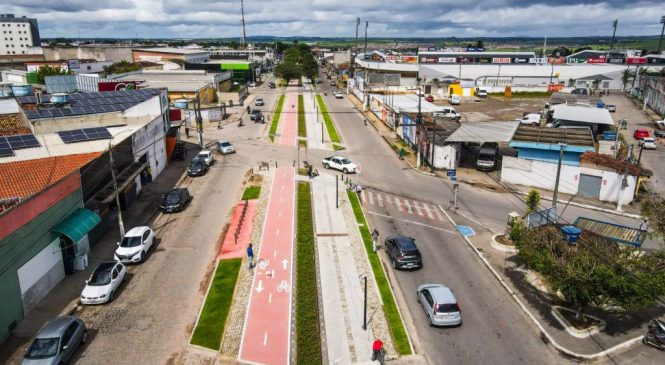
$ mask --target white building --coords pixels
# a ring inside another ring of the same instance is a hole
[[[0,35],[0,55],[20,55],[41,53],[41,41],[38,28],[37,19],[23,17],[17,18],[12,14],[0,14],[0,30],[3,32]]]

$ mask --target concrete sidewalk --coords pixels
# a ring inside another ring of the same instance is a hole
[[[318,251],[321,292],[325,333],[324,339],[327,350],[327,364],[346,364],[370,361],[372,342],[378,338],[384,342],[389,358],[394,357],[395,351],[389,332],[378,291],[355,220],[343,183],[339,183],[339,208],[336,207],[336,186],[334,176],[326,174],[311,180],[314,210],[316,242]],[[368,277],[367,331],[362,329],[363,319],[364,281],[360,278],[365,273]]]
[[[333,150],[330,140],[324,127],[324,122],[322,117],[319,113],[318,105],[316,102],[316,93],[313,89],[311,83],[304,83],[303,98],[306,124],[307,142],[309,148],[328,150]]]

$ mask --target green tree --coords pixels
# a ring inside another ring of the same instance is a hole
[[[287,81],[293,79],[299,79],[302,75],[302,71],[299,65],[289,62],[281,62],[275,66],[274,71],[275,75]]]
[[[565,242],[559,228],[555,226],[546,226],[524,231],[514,240],[520,258],[532,269],[542,274],[550,285],[553,291],[561,293],[565,300],[571,304],[580,318],[589,306],[625,311],[633,311],[654,304],[665,292],[665,251],[643,252],[631,247],[622,246],[590,233],[584,232],[576,245]]]
[[[484,42],[480,39],[478,39],[476,43],[476,47],[479,48],[484,48]]]
[[[528,194],[525,201],[526,205],[526,213],[529,214],[534,212],[537,211],[540,203],[541,197],[540,193],[538,190],[532,189]]]
[[[628,80],[632,79],[635,75],[636,74],[632,71],[628,69],[625,69],[622,73],[622,90],[626,90],[625,89],[626,84],[627,86]]]
[[[117,74],[130,72],[140,70],[141,68],[140,64],[131,63],[123,59],[122,61],[114,63],[108,66],[104,66],[105,73],[110,74]]]
[[[37,71],[38,84],[44,84],[45,77],[48,76],[66,75],[70,75],[74,73],[72,70],[66,70],[59,67],[45,66],[41,66]]]
[[[641,206],[641,215],[646,218],[654,235],[661,239],[661,241],[665,241],[665,200],[660,196],[654,194],[643,200]]]

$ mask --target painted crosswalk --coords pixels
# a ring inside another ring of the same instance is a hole
[[[401,197],[386,193],[369,190],[363,190],[361,194],[362,203],[380,207],[393,206],[400,212],[418,216],[430,220],[446,221],[436,205],[415,200]]]

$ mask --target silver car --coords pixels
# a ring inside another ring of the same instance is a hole
[[[417,298],[426,314],[430,326],[460,326],[462,323],[461,309],[451,289],[441,284],[423,284],[417,288]]]
[[[41,365],[50,364],[57,365],[67,363],[72,357],[78,347],[86,343],[88,339],[87,329],[83,321],[77,317],[71,316],[60,316],[51,320],[43,327],[35,338],[24,356],[22,364],[27,365]]]

